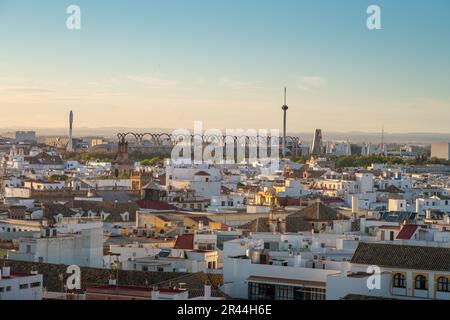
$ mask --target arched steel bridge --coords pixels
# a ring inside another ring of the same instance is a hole
[[[260,145],[261,139],[265,139],[266,144],[269,148],[272,138],[270,135],[266,136],[254,136],[244,135],[240,136],[228,135],[195,135],[191,134],[187,135],[180,134],[160,133],[146,133],[124,132],[116,134],[120,142],[126,142],[128,138],[133,139],[137,145],[143,145],[144,141],[148,141],[154,145],[159,146],[174,146],[181,141],[186,141],[190,140],[192,144],[199,139],[205,144],[216,143],[232,143],[236,146],[243,143],[248,144],[255,144]],[[299,146],[302,140],[298,137],[292,136],[286,136],[286,148],[290,151],[292,155],[299,155]],[[278,137],[279,141],[278,142],[281,149],[282,147],[283,137]]]

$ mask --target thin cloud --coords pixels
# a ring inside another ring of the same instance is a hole
[[[51,90],[43,88],[37,87],[17,86],[0,86],[0,91],[12,93],[46,93],[51,92]]]
[[[153,75],[128,75],[125,79],[139,83],[149,88],[165,88],[178,86],[179,82],[175,80],[166,79],[159,76]]]
[[[325,87],[327,84],[327,79],[317,76],[306,76],[304,77],[300,77],[298,80],[298,88],[305,91],[311,91],[319,89]]]
[[[225,87],[232,89],[238,90],[247,89],[260,89],[261,87],[258,82],[248,81],[244,81],[231,79],[227,77],[223,77],[225,78],[220,79],[220,84]]]

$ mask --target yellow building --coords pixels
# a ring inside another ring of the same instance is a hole
[[[198,230],[204,230],[205,228],[211,230],[221,230],[222,228],[222,223],[213,221],[207,217],[206,216],[186,215],[184,218],[184,225],[185,229],[188,233],[190,232],[194,232]]]

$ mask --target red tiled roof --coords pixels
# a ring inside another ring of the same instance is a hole
[[[192,215],[188,216],[185,216],[192,220],[198,223],[202,222],[204,226],[209,226],[209,222],[211,221],[208,217],[204,216],[197,216]]]
[[[300,199],[291,198],[287,197],[278,197],[278,202],[280,205],[281,206],[299,206],[300,204]]]
[[[140,208],[164,211],[177,211],[180,210],[176,207],[172,205],[165,202],[159,201],[141,200],[136,201],[136,202]]]
[[[180,249],[189,250],[193,250],[194,246],[194,235],[192,234],[184,234],[186,235],[182,235],[178,236],[174,246],[174,249]]]
[[[419,227],[418,225],[405,225],[398,234],[396,239],[401,240],[410,240],[415,233]]]

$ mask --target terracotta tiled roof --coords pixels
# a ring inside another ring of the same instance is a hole
[[[138,205],[134,202],[122,202],[104,201],[100,202],[92,201],[79,200],[75,200],[72,207],[82,209],[83,213],[83,217],[87,211],[91,211],[98,214],[104,212],[109,214],[104,221],[109,222],[119,222],[123,221],[121,214],[128,212],[129,216],[129,221],[135,221],[135,213],[138,209]]]
[[[398,268],[418,270],[441,271],[445,271],[450,272],[450,248],[442,247],[409,246],[403,245],[376,243],[367,243],[361,242],[352,258],[351,263],[366,265],[376,265],[381,267]]]
[[[204,226],[208,226],[211,221],[208,217],[204,216],[197,216],[192,215],[188,216],[185,216],[192,220],[198,223],[202,222]]]
[[[251,232],[270,232],[269,219],[267,218],[258,218],[245,224],[239,227],[239,229],[244,230]]]
[[[389,187],[384,190],[379,190],[382,192],[386,192],[394,194],[402,194],[406,193],[397,187],[393,185],[390,185]]]
[[[161,282],[157,284],[158,286],[168,288],[175,286],[179,283],[184,283],[189,294],[189,299],[205,295],[204,294],[204,287],[205,283],[209,283],[211,285],[212,289],[211,293],[212,297],[221,297],[229,300],[229,297],[219,290],[219,286],[223,284],[223,275],[207,274],[200,272],[197,273],[192,273]]]
[[[348,218],[341,214],[336,210],[326,205],[321,202],[317,203],[317,202],[313,204],[290,216],[291,217],[301,217],[306,220],[319,221],[328,221],[348,219]]]
[[[177,211],[180,210],[176,207],[172,205],[165,202],[159,201],[141,200],[136,201],[136,202],[140,208],[164,211]]]
[[[194,235],[192,234],[185,234],[187,235],[182,235],[178,236],[174,246],[174,249],[180,249],[189,250],[193,250],[194,246]]]
[[[418,230],[419,226],[417,225],[405,225],[398,234],[396,239],[401,240],[410,240],[416,232]]]

